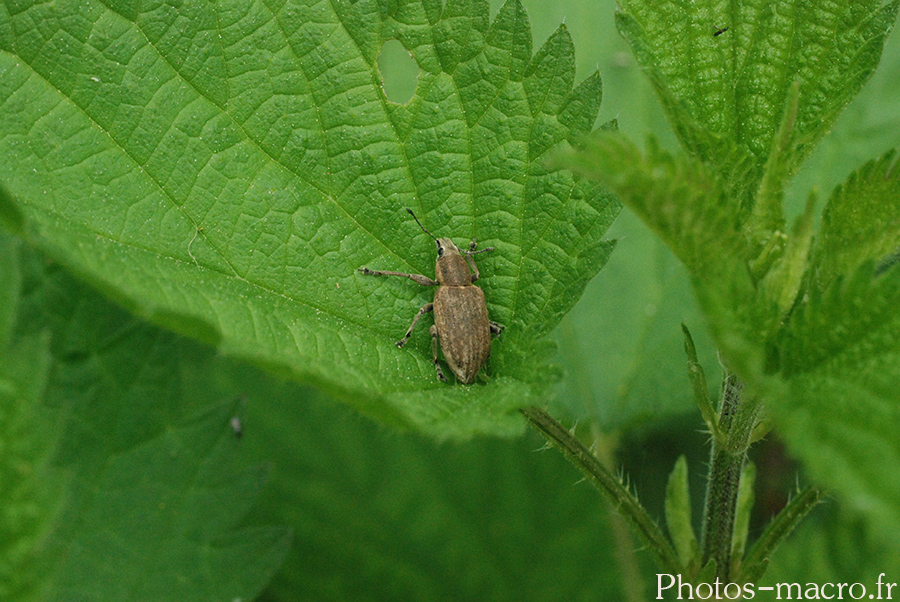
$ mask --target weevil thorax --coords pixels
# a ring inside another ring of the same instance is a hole
[[[456,245],[448,237],[436,239],[438,257],[436,263],[436,279],[442,286],[466,286],[472,284],[472,274],[464,257]]]

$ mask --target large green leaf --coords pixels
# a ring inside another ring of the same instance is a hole
[[[513,602],[622,599],[622,579],[616,554],[632,555],[635,542],[616,543],[610,524],[611,512],[594,489],[584,483],[560,455],[551,450],[539,452],[542,442],[534,432],[516,440],[487,439],[439,444],[411,433],[390,432],[325,401],[320,394],[291,385],[278,386],[273,380],[250,376],[243,444],[248,453],[273,462],[272,478],[253,520],[258,524],[287,523],[295,530],[294,544],[283,567],[261,600],[373,601],[490,600]]]
[[[4,600],[218,600],[249,599],[261,590],[284,556],[290,536],[286,529],[276,527],[236,529],[264,483],[265,471],[244,461],[230,423],[236,402],[191,398],[182,380],[184,363],[208,369],[211,354],[184,340],[127,316],[62,272],[25,254],[19,319],[12,344],[0,354],[1,478],[4,483],[0,527],[0,589]]]
[[[532,58],[529,22],[520,3],[510,0],[490,24],[486,1],[419,2],[249,3],[122,4],[72,1],[55,4],[25,4],[0,11],[0,179],[7,184],[28,237],[138,313],[219,346],[220,350],[321,385],[369,413],[396,424],[415,425],[438,436],[518,432],[522,423],[507,411],[536,401],[547,380],[539,339],[554,327],[605,261],[613,245],[601,239],[619,208],[593,184],[542,166],[547,150],[590,131],[600,104],[600,79],[596,73],[574,87],[573,45],[564,26]],[[375,280],[356,273],[362,267],[432,274],[435,247],[402,209],[410,206],[433,233],[497,247],[479,261],[491,317],[508,328],[494,347],[486,385],[445,386],[435,381],[426,327],[401,351],[392,346],[433,292],[405,281]],[[415,97],[406,105],[390,104],[384,95],[376,61],[383,41],[398,38],[421,68]]]

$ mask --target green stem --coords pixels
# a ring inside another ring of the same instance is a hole
[[[636,554],[637,546],[635,546],[633,536],[625,519],[619,513],[611,513],[610,520],[610,529],[616,551],[615,555],[621,576],[620,583],[625,602],[644,602],[646,598],[643,578]],[[595,425],[592,429],[593,435],[593,447],[596,451],[595,455],[607,471],[613,471],[615,464],[615,450],[618,445],[617,438],[601,432]]]
[[[709,560],[714,560],[716,565],[716,576],[724,582],[730,582],[735,518],[741,475],[750,443],[750,436],[757,421],[758,405],[742,399],[743,385],[735,375],[726,371],[722,389],[721,405],[719,415],[719,425],[723,438],[713,438],[701,541],[702,560],[700,566],[705,566]]]
[[[614,508],[627,519],[638,535],[656,556],[660,566],[669,573],[676,574],[682,571],[675,550],[661,530],[634,496],[598,459],[585,445],[545,411],[536,407],[529,407],[521,410],[527,421],[563,452],[567,459],[573,463],[607,498]]]
[[[769,557],[777,547],[820,500],[821,494],[815,486],[808,486],[791,500],[788,504],[770,523],[745,557],[740,579],[743,582],[755,583],[763,574],[767,566]]]

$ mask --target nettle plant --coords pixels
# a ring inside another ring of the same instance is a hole
[[[196,591],[247,600],[260,591],[288,548],[288,535],[278,528],[233,531],[262,485],[258,470],[235,469],[236,405],[213,403],[224,356],[318,387],[382,422],[444,439],[522,433],[522,413],[615,502],[665,571],[698,580],[756,581],[775,547],[816,501],[816,489],[803,489],[745,554],[751,485],[745,480],[747,449],[772,423],[815,479],[868,506],[879,519],[897,521],[900,490],[888,475],[897,475],[900,273],[891,260],[900,245],[900,173],[893,152],[861,169],[831,195],[815,237],[816,196],[790,227],[783,211],[785,184],[876,67],[898,5],[845,0],[822,8],[768,2],[622,3],[617,23],[659,94],[685,154],[671,154],[650,140],[643,152],[608,124],[594,130],[602,95],[599,73],[575,84],[574,47],[563,26],[535,53],[524,8],[510,0],[492,22],[483,0],[166,3],[57,1],[0,7],[0,217],[14,236],[2,238],[0,403],[11,420],[2,424],[5,507],[0,529],[0,596],[46,598],[86,590],[121,599],[206,599]],[[668,488],[665,534],[622,483],[572,434],[542,409],[558,376],[546,337],[573,305],[615,247],[604,236],[620,210],[619,199],[641,216],[686,265],[726,371],[718,407],[709,397],[704,374],[685,328],[690,380],[714,447],[700,544],[691,525],[686,463],[679,461]],[[410,207],[434,235],[495,248],[478,263],[490,316],[506,328],[474,385],[437,382],[427,328],[420,328],[401,351],[394,345],[423,301],[423,290],[399,279],[376,281],[358,274],[362,267],[432,275],[436,245],[403,210]],[[377,60],[385,42],[397,39],[420,69],[414,97],[404,105],[387,100]],[[130,311],[115,310],[20,245],[22,239]],[[216,356],[146,324],[145,320],[212,345]]]
[[[900,418],[900,330],[900,268],[900,171],[895,150],[859,168],[825,202],[818,234],[814,227],[820,204],[813,190],[802,213],[789,225],[783,204],[787,183],[875,69],[898,9],[898,2],[838,2],[825,9],[811,4],[788,7],[775,2],[713,3],[686,12],[673,3],[623,1],[616,23],[657,93],[685,153],[667,153],[650,137],[643,152],[628,138],[610,132],[591,136],[582,151],[568,152],[562,163],[605,184],[669,246],[688,270],[693,289],[710,326],[725,372],[718,408],[711,404],[689,332],[685,329],[691,380],[712,444],[702,535],[698,552],[684,499],[685,467],[679,465],[670,484],[666,519],[685,573],[750,583],[759,578],[776,543],[816,500],[815,488],[802,489],[744,556],[747,529],[739,494],[747,449],[773,425],[816,480],[835,488],[880,519],[895,523],[900,506],[895,476],[900,444],[895,428]],[[724,17],[733,25],[710,32],[710,24]],[[655,544],[660,558],[672,554],[661,544]]]

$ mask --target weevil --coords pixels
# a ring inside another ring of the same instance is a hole
[[[464,384],[471,384],[490,355],[491,335],[499,335],[504,326],[489,320],[484,292],[473,283],[481,277],[473,256],[480,253],[494,251],[493,247],[476,250],[477,240],[473,238],[467,251],[463,252],[448,238],[435,238],[419,221],[411,209],[407,210],[422,230],[436,242],[437,256],[434,280],[423,275],[388,271],[376,271],[365,267],[357,270],[365,275],[405,277],[423,286],[438,286],[433,302],[427,303],[421,307],[404,336],[396,344],[399,349],[406,344],[419,320],[424,314],[434,312],[434,323],[430,329],[432,344],[432,356],[438,379],[447,382],[438,360],[438,341],[446,362],[457,379]]]

